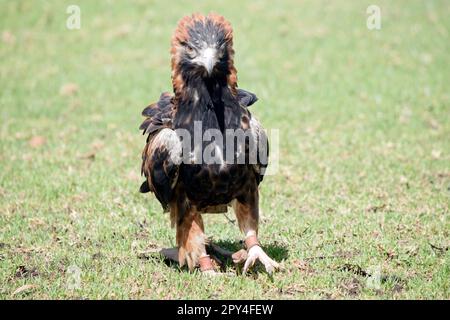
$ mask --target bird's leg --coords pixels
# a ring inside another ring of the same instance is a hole
[[[238,221],[239,227],[245,235],[245,245],[248,252],[247,254],[247,258],[244,265],[243,272],[246,273],[248,269],[254,265],[258,259],[265,267],[266,270],[270,275],[274,270],[280,268],[277,262],[273,260],[265,253],[260,244],[257,237],[258,231],[259,210],[258,207],[258,196],[257,191],[250,197],[250,201],[246,201],[246,203],[235,200],[233,203],[234,210]]]
[[[206,237],[204,233],[204,227],[202,218],[200,213],[199,213],[194,209],[189,209],[184,214],[177,224],[177,244],[179,248],[178,254],[180,266],[183,266],[186,262],[190,271],[192,271],[198,264],[202,272],[207,273],[214,273],[214,270],[211,258],[207,254],[205,245],[206,241]]]

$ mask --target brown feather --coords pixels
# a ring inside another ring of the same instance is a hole
[[[212,12],[206,16],[196,13],[189,16],[183,17],[179,22],[172,38],[171,48],[170,52],[172,57],[171,61],[172,69],[172,81],[174,92],[176,97],[183,96],[185,84],[180,69],[180,58],[178,53],[181,49],[182,44],[189,41],[189,29],[197,22],[205,23],[208,19],[224,30],[225,38],[228,43],[228,53],[229,57],[228,66],[230,74],[228,75],[227,80],[228,84],[232,91],[233,95],[237,96],[237,71],[234,65],[233,33],[231,25],[224,17]]]

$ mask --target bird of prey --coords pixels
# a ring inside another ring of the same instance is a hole
[[[181,18],[171,40],[171,59],[173,94],[163,93],[157,102],[146,107],[141,114],[146,118],[140,127],[148,137],[142,155],[142,173],[146,178],[140,189],[141,193],[153,192],[165,211],[169,211],[172,227],[176,227],[176,241],[178,248],[178,258],[181,266],[187,264],[190,271],[199,266],[203,273],[215,273],[212,261],[205,248],[206,239],[202,217],[203,213],[226,212],[228,205],[233,207],[240,230],[244,233],[247,256],[243,269],[244,273],[259,260],[270,274],[279,265],[265,253],[258,240],[259,206],[259,196],[258,187],[263,178],[268,156],[267,137],[264,130],[248,109],[258,98],[252,93],[237,88],[237,73],[234,63],[233,34],[231,24],[218,14],[211,13],[207,15],[195,14]],[[244,133],[244,139],[240,139],[235,132]],[[200,141],[194,136],[200,133]]]

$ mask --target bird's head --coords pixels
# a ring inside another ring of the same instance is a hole
[[[234,54],[233,47],[233,38],[231,24],[221,16],[212,13],[207,16],[196,14],[182,18],[178,24],[172,39],[171,56],[172,54],[172,79],[175,93],[181,93],[184,87],[189,80],[198,79],[225,79],[232,91],[235,91],[236,85],[236,70],[234,66],[233,59]]]

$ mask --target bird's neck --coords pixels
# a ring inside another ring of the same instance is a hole
[[[193,77],[185,79],[182,92],[178,93],[178,99],[183,102],[191,102],[195,103],[200,101],[209,103],[209,100],[213,101],[218,99],[224,94],[226,94],[227,88],[227,83],[225,77],[208,78],[198,77]]]
[[[189,112],[198,116],[194,118],[203,118],[202,114],[212,112],[214,113],[219,127],[222,132],[225,128],[225,106],[231,107],[235,104],[233,100],[236,100],[228,86],[226,77],[220,78],[199,78],[186,79],[185,83],[183,93],[177,97],[178,105],[183,112]]]

